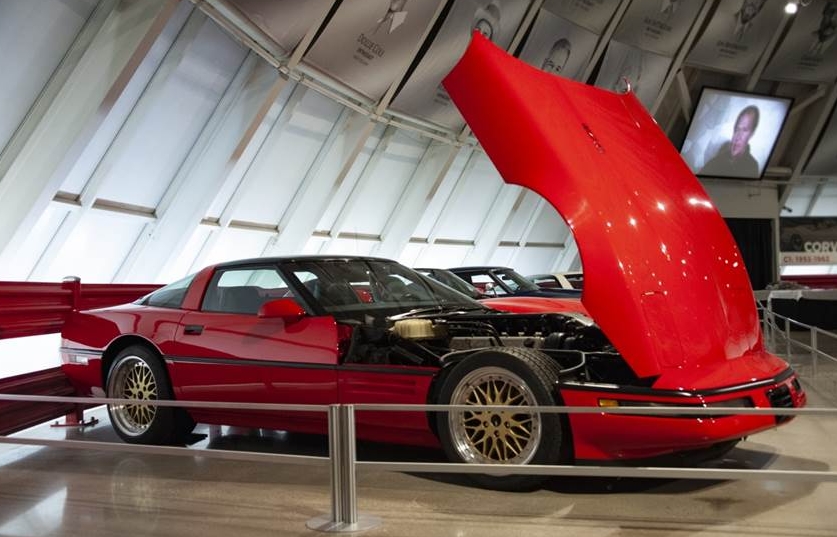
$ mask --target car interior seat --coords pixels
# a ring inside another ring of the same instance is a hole
[[[256,286],[237,286],[232,287],[222,288],[221,303],[220,310],[226,312],[248,314],[256,314],[265,300]]]
[[[359,303],[360,299],[349,283],[342,282],[340,283],[331,283],[320,287],[319,299],[324,305],[331,306],[339,306]]]

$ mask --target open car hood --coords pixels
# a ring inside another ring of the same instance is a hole
[[[465,54],[443,84],[505,181],[532,189],[551,203],[564,218],[576,238],[585,273],[582,303],[639,377],[657,376],[691,379],[729,368],[739,357],[741,365],[765,355],[749,279],[738,248],[721,216],[669,140],[633,94],[617,94],[543,72],[505,53],[476,32]]]

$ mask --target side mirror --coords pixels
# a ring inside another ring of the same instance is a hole
[[[497,296],[497,294],[495,290],[495,284],[491,282],[486,282],[485,285],[484,290],[485,288],[485,293],[492,296]]]
[[[290,298],[283,298],[269,301],[263,304],[258,311],[258,318],[280,318],[289,324],[294,323],[302,319],[306,314],[305,310],[294,300]]]

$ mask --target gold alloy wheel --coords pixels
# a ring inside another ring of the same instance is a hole
[[[540,443],[542,431],[540,415],[536,413],[527,413],[518,408],[507,410],[489,410],[453,411],[448,414],[449,426],[456,450],[465,462],[480,463],[494,463],[525,464],[531,460]],[[526,383],[514,373],[500,367],[482,367],[468,373],[458,384],[452,394],[450,405],[500,405],[512,407],[532,406],[537,404],[534,394]]]
[[[120,359],[115,365],[108,386],[108,397],[142,400],[158,400],[157,384],[153,372],[147,363],[137,356],[129,355]],[[147,405],[110,405],[111,417],[126,435],[137,436],[145,432],[152,423],[156,414],[156,407]]]

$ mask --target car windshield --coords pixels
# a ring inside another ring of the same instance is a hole
[[[497,278],[513,292],[520,291],[538,291],[539,287],[532,282],[513,270],[509,269],[495,269],[492,272]]]
[[[449,271],[441,269],[415,269],[419,272],[451,288],[472,298],[480,298],[485,296],[477,288]]]
[[[419,309],[436,308],[440,310],[473,309],[483,309],[480,303],[395,262],[382,260],[346,259],[324,260],[317,259],[285,263],[282,268],[303,286],[324,312],[339,318],[358,318],[358,314],[369,314],[375,316],[400,314]]]

